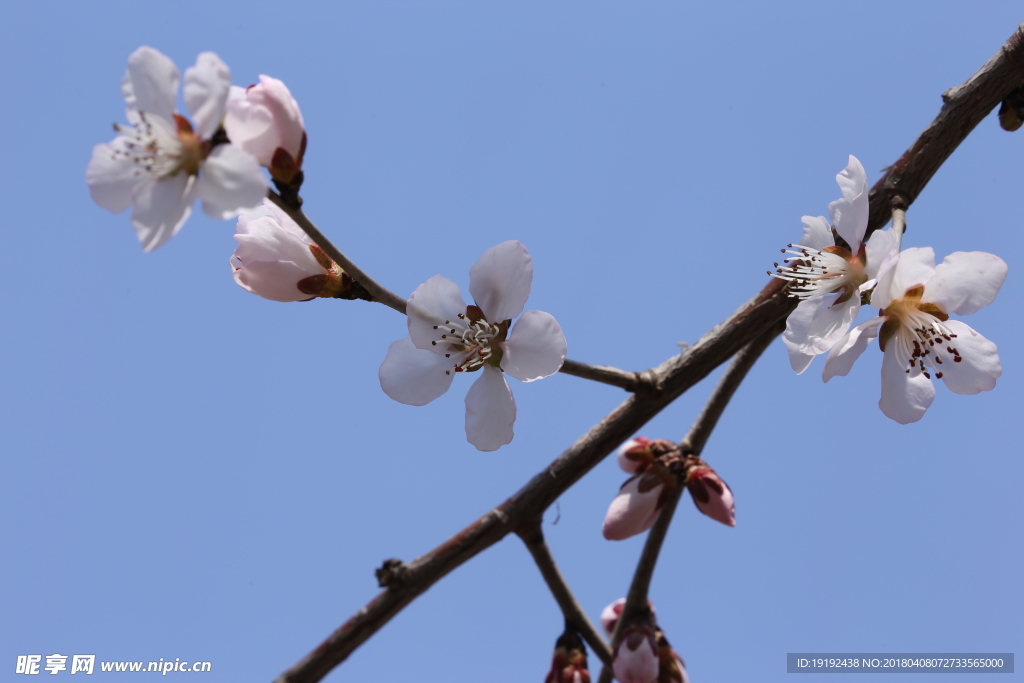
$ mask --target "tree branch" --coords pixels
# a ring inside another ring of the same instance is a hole
[[[620,387],[631,393],[647,389],[652,386],[652,381],[648,373],[636,373],[624,371],[610,366],[597,366],[566,359],[559,371],[566,374],[607,384]]]
[[[552,594],[562,611],[567,626],[578,631],[590,646],[593,653],[607,666],[611,665],[611,650],[575,598],[555,562],[545,541],[540,520],[534,519],[521,525],[517,532],[531,554]]]

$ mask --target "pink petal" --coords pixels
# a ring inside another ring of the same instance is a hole
[[[886,318],[879,316],[855,327],[834,346],[830,352],[823,370],[823,381],[827,382],[834,376],[846,376],[855,362],[866,348],[869,341],[877,336],[879,327],[885,322]]]
[[[224,115],[225,105],[231,84],[230,70],[222,60],[214,52],[204,52],[198,55],[196,65],[185,70],[184,97],[185,103],[195,125],[195,132],[202,139],[207,139],[213,136],[219,126]]]
[[[385,393],[394,400],[407,405],[421,406],[429,403],[446,392],[451,386],[455,373],[452,369],[453,363],[441,356],[416,348],[408,337],[392,342],[378,373],[380,384]]]
[[[135,191],[134,204],[131,220],[144,251],[149,252],[165,244],[171,237],[175,235],[190,215],[193,198],[193,177],[183,173],[177,175],[156,180],[148,179],[139,184]]]
[[[567,350],[566,342],[560,327],[554,317],[544,311],[525,311],[515,324],[510,337],[503,345],[504,352],[500,368],[520,381],[529,382],[555,374],[563,364]]]
[[[829,210],[836,232],[848,243],[855,253],[863,240],[868,220],[868,188],[866,174],[863,167],[857,158],[850,155],[847,167],[835,177],[841,190],[842,198],[829,204]]]
[[[909,288],[927,283],[935,273],[934,256],[934,250],[930,247],[922,248],[909,248],[900,253],[898,260],[892,268],[879,276],[878,283],[872,295],[870,305],[876,308],[885,309],[895,300],[902,299]]]
[[[517,317],[522,311],[531,290],[533,273],[532,259],[526,248],[517,241],[507,241],[487,250],[470,270],[470,292],[476,304],[481,308],[488,322],[497,323]]]
[[[959,352],[961,361],[955,363],[951,354],[942,354],[943,364],[935,366],[935,370],[942,372],[942,378],[948,388],[956,394],[971,395],[993,389],[1002,370],[996,344],[979,334],[969,326],[959,321],[951,320],[944,323],[957,336],[947,344]]]
[[[955,313],[961,315],[971,314],[991,304],[995,299],[1007,275],[1007,265],[1000,257],[984,252],[954,252],[946,257],[936,268],[933,276],[927,283],[923,301],[936,303],[942,306],[946,313]]]
[[[879,403],[879,407],[885,415],[902,424],[907,424],[920,420],[934,399],[935,391],[933,384],[916,366],[908,372],[906,364],[895,353],[895,344],[890,344],[885,352],[882,367],[882,393]]]
[[[656,520],[660,511],[659,502],[664,486],[660,484],[645,492],[638,490],[643,475],[636,475],[626,482],[610,505],[603,523],[602,534],[608,540],[623,540],[648,530]]]
[[[268,185],[255,158],[232,144],[221,144],[214,148],[203,164],[202,173],[197,184],[198,194],[203,203],[203,211],[211,217],[217,219],[227,219],[235,216],[243,211],[257,207],[267,193]]]
[[[310,276],[305,269],[293,262],[283,261],[257,261],[246,263],[240,261],[237,256],[233,256],[230,261],[234,278],[237,284],[252,293],[272,301],[286,302],[305,301],[311,298],[310,294],[300,291],[297,286],[298,281]]]
[[[117,137],[111,143],[96,145],[86,171],[86,178],[93,201],[101,207],[115,213],[119,213],[130,207],[134,200],[133,194],[136,186],[146,177],[139,174],[139,168],[124,156],[127,151],[127,138]]]
[[[513,395],[501,371],[491,366],[485,366],[480,372],[480,377],[473,383],[465,399],[466,411],[466,420],[465,427],[468,441],[480,451],[493,451],[509,443],[513,437],[513,426],[516,416],[516,407]]]
[[[614,653],[613,670],[616,679],[621,683],[654,683],[658,675],[659,669],[659,662],[655,640],[650,627],[646,626],[628,626],[623,634],[623,639]]]
[[[631,475],[636,474],[638,469],[646,467],[653,459],[653,455],[646,449],[651,440],[645,437],[639,436],[631,439],[626,442],[616,450],[617,461],[621,469]],[[626,454],[635,449],[644,454],[636,459]]]
[[[132,53],[128,60],[126,73],[122,81],[122,93],[125,98],[127,109],[131,112],[145,112],[158,115],[168,120],[173,120],[180,78],[178,70],[172,61],[162,53],[148,46],[142,46]],[[135,117],[130,112],[129,121]]]
[[[444,332],[434,328],[448,321],[463,323],[457,316],[465,313],[467,306],[456,283],[440,275],[435,275],[417,288],[409,298],[407,310],[409,335],[417,348],[444,355],[448,349],[443,343],[433,344]]]

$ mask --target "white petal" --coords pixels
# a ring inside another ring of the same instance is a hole
[[[260,206],[251,212],[244,212],[239,218],[235,238],[240,243],[234,253],[246,264],[258,261],[286,261],[293,262],[305,271],[304,277],[312,275],[323,274],[325,271],[310,251],[311,240],[303,234],[299,236],[284,228],[275,217]],[[257,214],[262,211],[264,215]]]
[[[245,210],[257,207],[266,195],[268,186],[255,158],[231,144],[222,144],[215,147],[203,164],[200,178],[197,184],[198,194],[203,203],[204,212],[211,217],[217,219],[231,218]]]
[[[934,250],[930,247],[922,248],[909,248],[900,253],[898,259],[893,267],[879,277],[877,286],[872,294],[870,305],[880,309],[886,309],[894,300],[902,299],[909,288],[927,283],[935,272],[934,257]]]
[[[136,189],[131,220],[144,251],[149,252],[161,246],[175,235],[190,215],[193,199],[192,184],[193,177],[183,173],[157,180],[149,179],[141,183]]]
[[[475,302],[481,308],[488,322],[497,323],[515,318],[522,312],[531,289],[533,273],[532,259],[526,248],[517,241],[507,241],[487,250],[470,270],[470,292]]]
[[[604,538],[608,540],[623,540],[648,530],[656,520],[660,512],[659,501],[664,489],[663,485],[659,484],[647,491],[640,493],[639,486],[644,475],[637,475],[627,480],[608,508],[603,524],[602,531]]]
[[[441,275],[435,275],[417,288],[409,298],[407,309],[409,334],[417,348],[444,355],[447,350],[442,344],[434,345],[431,341],[437,341],[441,333],[435,327],[449,321],[458,321],[458,316],[465,313],[467,307],[457,284]]]
[[[119,213],[132,206],[134,189],[145,176],[140,175],[139,168],[125,156],[127,140],[123,137],[118,137],[108,144],[99,144],[94,147],[92,157],[87,167],[86,178],[93,201],[100,206],[114,213]]]
[[[920,420],[934,399],[935,391],[933,384],[917,367],[908,372],[905,364],[901,362],[894,350],[896,344],[890,344],[884,356],[882,367],[882,393],[879,403],[879,407],[885,415],[902,424],[907,424]]]
[[[946,257],[943,262],[936,267],[934,274],[927,284],[923,301],[936,303],[942,306],[946,313],[955,313],[961,315],[971,314],[992,303],[995,299],[1007,275],[1007,265],[1000,257],[984,252],[954,252]]]
[[[502,346],[504,351],[501,363],[502,370],[519,380],[527,382],[546,377],[558,372],[564,361],[568,349],[561,329],[554,317],[543,311],[525,311],[515,324],[510,337]]]
[[[948,343],[960,353],[961,362],[953,362],[953,357],[949,354],[942,354],[944,363],[935,366],[935,370],[942,372],[942,378],[948,388],[955,393],[969,395],[991,390],[995,387],[997,378],[1001,375],[1002,370],[996,344],[979,334],[969,326],[959,321],[949,320],[945,324],[957,337]]]
[[[453,363],[443,357],[416,348],[407,336],[391,344],[379,371],[379,380],[382,388],[389,397],[403,404],[419,406],[427,404],[443,394],[450,388],[455,373],[445,374],[445,370],[451,370]]]
[[[791,366],[798,374],[802,374],[809,366],[817,354],[807,348],[807,339],[811,324],[822,306],[827,305],[826,297],[817,297],[801,301],[787,319],[786,329],[782,336],[790,358]]]
[[[842,198],[829,204],[829,210],[836,232],[848,243],[856,254],[867,227],[869,206],[868,201],[869,190],[865,171],[857,158],[850,154],[848,166],[835,177],[842,193]]]
[[[247,97],[245,89],[233,86],[226,108],[224,126],[230,140],[256,157],[262,165],[269,166],[275,150],[280,144],[272,114],[266,107],[257,105]]]
[[[196,65],[185,70],[184,97],[185,103],[195,125],[195,132],[202,139],[208,139],[215,133],[223,118],[225,105],[231,84],[230,70],[222,60],[214,52],[203,52],[197,58]]]
[[[831,228],[824,217],[803,216],[803,234],[799,244],[806,247],[820,250],[828,246],[835,246],[835,241]]]
[[[812,322],[808,334],[807,348],[819,354],[827,352],[844,336],[859,312],[860,304],[856,294],[851,299],[841,304],[831,303],[839,297],[830,297],[826,298],[826,304]]]
[[[230,261],[235,282],[248,291],[269,300],[285,302],[305,301],[311,299],[311,295],[298,289],[297,283],[310,275],[303,268],[293,262],[283,261],[257,261],[246,263],[233,256]]]
[[[823,381],[828,382],[833,376],[846,376],[855,362],[866,348],[869,341],[877,336],[879,327],[887,318],[880,316],[856,326],[835,345],[830,352],[823,370]]]
[[[865,270],[869,278],[878,278],[892,266],[898,256],[898,250],[900,242],[900,236],[894,229],[874,231],[865,246],[866,265]]]
[[[178,70],[172,61],[160,52],[148,46],[139,47],[129,58],[125,76],[122,81],[122,90],[128,110],[147,112],[161,116],[169,120],[173,120],[180,78]]]
[[[501,371],[491,366],[485,366],[467,394],[465,401],[466,409],[466,420],[465,427],[468,441],[480,451],[493,451],[509,443],[513,437],[513,426],[516,415],[516,405],[511,391]]]

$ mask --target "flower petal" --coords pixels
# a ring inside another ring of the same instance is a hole
[[[238,285],[252,293],[270,300],[284,302],[307,301],[314,297],[299,290],[296,283],[310,276],[308,272],[294,262],[284,261],[255,261],[246,263],[240,260],[238,256],[232,256],[230,262],[234,278]]]
[[[930,246],[921,248],[910,248],[901,252],[893,267],[880,275],[875,289],[872,294],[870,305],[880,309],[886,309],[894,300],[902,299],[909,288],[927,283],[935,273],[934,252]]]
[[[168,120],[173,120],[180,78],[178,70],[172,61],[159,51],[147,46],[141,46],[129,56],[126,73],[122,81],[122,93],[125,99],[130,121],[134,119],[134,112],[147,112],[161,116]]]
[[[935,389],[930,379],[921,372],[920,368],[916,367],[907,372],[908,368],[901,361],[895,351],[895,344],[891,344],[885,352],[882,367],[882,394],[878,405],[885,415],[902,424],[907,424],[920,420],[934,399]]]
[[[563,364],[568,349],[561,329],[554,317],[543,311],[525,311],[515,324],[510,337],[503,345],[504,352],[501,362],[501,369],[520,381],[529,382],[555,374]]]
[[[183,173],[174,176],[158,179],[147,179],[137,186],[134,197],[134,208],[130,219],[145,252],[149,252],[161,246],[175,235],[190,215],[193,198],[193,177]]]
[[[604,520],[602,530],[603,536],[608,540],[623,540],[648,530],[656,520],[660,512],[659,504],[665,485],[659,484],[644,492],[638,489],[644,474],[632,476],[623,486],[609,507]]]
[[[216,220],[230,218],[245,210],[257,207],[266,195],[268,186],[256,159],[236,146],[229,144],[221,144],[214,148],[202,166],[202,174],[197,184],[198,194],[203,203],[203,211]]]
[[[455,372],[449,372],[453,365],[448,359],[422,350],[415,347],[408,336],[392,343],[380,368],[378,374],[381,387],[388,396],[402,404],[418,406],[426,405],[443,394],[450,388]]]
[[[888,229],[874,231],[865,246],[866,265],[864,270],[870,279],[878,278],[894,264],[898,254],[901,237],[895,230]]]
[[[196,65],[185,70],[184,95],[185,103],[195,125],[195,132],[202,139],[207,139],[213,136],[219,126],[224,115],[225,104],[231,84],[230,70],[217,54],[210,52],[204,52],[198,55]]]
[[[950,355],[943,354],[944,362],[934,368],[942,373],[942,378],[948,388],[955,393],[969,395],[991,390],[995,387],[997,378],[1001,375],[1002,369],[996,345],[962,322],[951,320],[944,323],[957,337],[948,344],[960,353],[961,362],[952,362]]]
[[[833,376],[846,376],[855,362],[866,348],[869,341],[877,336],[879,328],[887,318],[880,316],[856,326],[835,345],[830,352],[823,370],[823,381],[828,382]]]
[[[409,298],[407,308],[409,334],[412,341],[417,348],[443,355],[448,349],[442,345],[434,345],[441,333],[435,327],[448,321],[457,321],[459,315],[465,313],[467,306],[461,296],[461,291],[456,283],[440,275],[435,275],[419,286]]]
[[[145,176],[140,176],[138,167],[126,156],[128,150],[126,137],[117,137],[111,143],[95,145],[93,154],[86,171],[86,178],[93,201],[101,207],[118,214],[130,207],[134,202],[133,193],[135,188]]]
[[[785,345],[789,354],[791,366],[798,374],[802,374],[812,362],[817,353],[806,347],[811,324],[821,308],[827,304],[826,297],[816,297],[801,301],[787,319],[786,328],[782,336]]]
[[[866,174],[863,167],[857,158],[850,155],[847,167],[835,177],[841,190],[842,198],[829,204],[829,212],[836,231],[850,246],[855,254],[862,241],[867,226],[869,206],[868,201],[868,188]]]
[[[501,371],[491,366],[486,366],[480,372],[480,376],[472,385],[465,399],[466,411],[465,427],[468,441],[480,451],[493,451],[509,443],[513,437],[513,426],[516,416],[516,407],[513,395]]]
[[[923,301],[936,303],[942,306],[946,313],[955,313],[961,315],[971,314],[992,303],[995,299],[1007,275],[1007,264],[1000,258],[992,254],[977,252],[955,252],[949,255],[936,268],[934,274],[927,283]]]
[[[820,250],[827,246],[835,246],[835,241],[831,228],[824,217],[803,216],[803,233],[799,244],[805,247]]]
[[[470,294],[489,322],[496,323],[515,318],[522,312],[531,289],[533,273],[532,259],[526,248],[517,241],[507,241],[487,250],[470,270]]]

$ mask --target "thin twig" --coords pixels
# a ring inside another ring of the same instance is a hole
[[[732,397],[756,361],[784,327],[780,322],[754,339],[737,354],[719,381],[704,407],[679,446],[681,452],[685,455],[699,455]],[[683,490],[681,485],[674,494],[670,496],[649,532],[621,613],[611,640],[613,649],[623,629],[647,604],[650,584],[664,540]],[[610,664],[605,664],[597,683],[610,683],[612,676]]]
[[[567,626],[576,630],[586,641],[595,655],[607,666],[611,666],[611,650],[575,598],[560,571],[545,541],[540,520],[532,520],[521,525],[517,532],[531,554],[552,594],[562,611]]]
[[[573,376],[604,383],[622,388],[632,393],[649,387],[653,384],[645,373],[636,373],[624,371],[610,366],[597,366],[566,359],[561,367],[560,372]]]
[[[312,222],[300,208],[294,208],[284,201],[278,193],[273,190],[268,190],[268,198],[293,219],[307,235],[351,277],[367,291],[372,301],[383,304],[401,313],[406,314],[406,300],[387,289],[375,281],[341,252]]]
[[[494,509],[438,547],[409,564],[410,574],[400,587],[385,590],[341,626],[320,645],[277,679],[278,683],[310,683],[318,681],[412,601],[448,573],[512,532],[524,520],[538,515],[614,449],[689,388],[794,309],[794,300],[785,297],[780,280],[773,279],[760,293],[680,355],[669,359],[653,371],[654,391],[633,394],[502,505]],[[870,198],[868,230],[878,229],[891,219],[891,197],[901,193],[908,206],[969,130],[933,123],[873,189]],[[958,112],[983,108],[985,114],[1023,80],[1024,32],[1019,28],[999,53],[962,87],[947,92],[947,101],[956,100]],[[946,137],[956,141],[951,148],[941,140]],[[990,90],[1002,92],[993,101]]]
[[[906,207],[901,198],[895,198],[892,202],[892,228],[895,232],[897,241],[897,246],[896,251],[899,252],[901,248],[903,235],[906,230]]]

